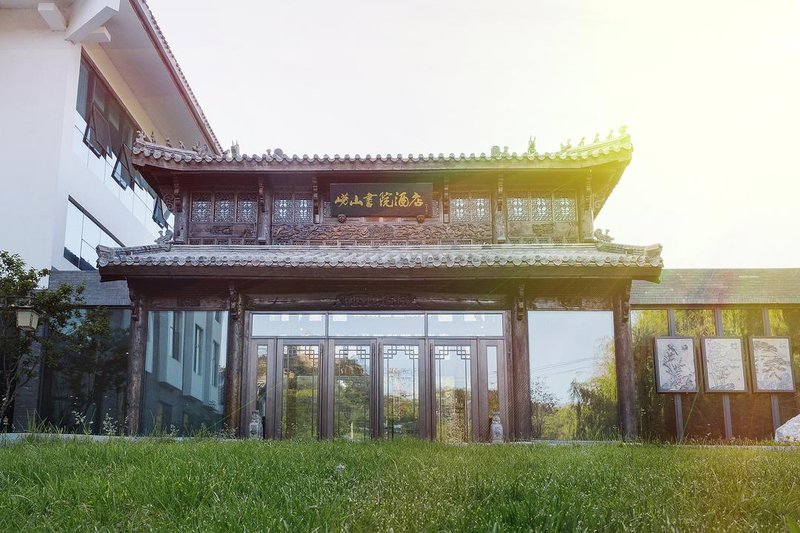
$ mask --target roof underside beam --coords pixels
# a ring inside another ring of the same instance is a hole
[[[120,0],[82,0],[73,5],[72,12],[67,29],[66,39],[74,43],[87,42],[110,42],[110,35],[103,25],[120,11]]]

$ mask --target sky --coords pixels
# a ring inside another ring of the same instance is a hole
[[[650,2],[638,0],[518,0],[499,2],[439,0],[434,2],[361,0],[276,2],[272,0],[244,2],[148,0],[158,22],[223,146],[238,140],[243,153],[262,153],[269,147],[300,154],[453,153],[489,152],[492,145],[508,146],[510,151],[525,152],[529,136],[536,137],[538,151],[555,151],[564,143],[627,125],[634,147],[633,160],[595,222],[623,244],[662,244],[666,268],[800,267],[800,247],[795,243],[800,225],[800,173],[797,168],[800,118],[800,0]]]

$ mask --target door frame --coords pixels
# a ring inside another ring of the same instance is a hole
[[[321,431],[323,427],[322,401],[323,395],[327,393],[327,388],[325,384],[326,377],[325,360],[326,354],[324,338],[314,337],[298,338],[282,337],[276,339],[275,364],[276,381],[274,410],[275,424],[275,439],[283,439],[282,414],[282,407],[284,393],[283,386],[283,374],[284,370],[282,352],[285,345],[317,345],[319,349],[317,377],[316,420],[316,437],[321,439],[323,435]]]
[[[328,350],[324,360],[325,370],[325,401],[322,405],[326,406],[322,419],[323,424],[319,427],[324,430],[321,434],[323,438],[333,438],[334,434],[335,404],[335,349],[336,345],[350,345],[369,346],[370,354],[369,359],[370,363],[369,409],[370,437],[375,438],[375,431],[374,418],[376,414],[375,401],[376,397],[376,385],[378,378],[376,371],[376,339],[369,337],[327,337]]]
[[[381,438],[386,436],[384,431],[385,421],[385,390],[383,345],[414,345],[418,346],[417,380],[418,384],[418,396],[417,400],[418,418],[417,426],[418,432],[417,438],[423,439],[429,438],[426,428],[426,402],[429,395],[425,385],[428,381],[427,376],[427,353],[425,337],[406,337],[398,336],[394,337],[376,337],[377,342],[374,386],[377,401],[374,405],[376,413],[373,421],[377,425],[373,426],[374,437]]]
[[[469,346],[471,351],[470,358],[470,382],[469,386],[470,398],[470,413],[471,421],[470,442],[479,442],[479,435],[476,424],[479,414],[476,394],[476,384],[478,377],[478,338],[460,337],[428,338],[428,345],[426,366],[427,384],[426,391],[429,399],[426,406],[427,438],[431,440],[436,440],[437,435],[436,431],[438,422],[435,409],[436,395],[436,384],[438,377],[436,371],[435,346]]]

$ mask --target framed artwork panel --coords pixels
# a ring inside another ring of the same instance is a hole
[[[749,338],[752,356],[751,361],[751,367],[753,378],[754,392],[795,392],[795,382],[792,367],[791,345],[788,337],[754,337]]]
[[[693,393],[698,392],[696,363],[694,339],[690,337],[655,337],[654,358],[654,367],[657,392],[662,393]]]
[[[720,392],[724,393],[747,392],[747,382],[746,378],[743,340],[738,337],[702,337],[701,342],[705,389],[708,392]]]

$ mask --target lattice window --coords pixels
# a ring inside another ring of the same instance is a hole
[[[255,194],[239,194],[237,200],[237,222],[248,223],[257,223],[257,198]]]
[[[211,222],[212,218],[212,202],[211,195],[207,193],[197,193],[192,195],[192,205],[191,220],[194,222]]]
[[[532,220],[539,222],[548,222],[552,220],[552,200],[550,196],[535,196],[531,198],[532,211],[531,209]]]
[[[293,357],[304,358],[315,360],[319,358],[319,345],[284,345],[283,350],[285,359]]]
[[[234,222],[235,216],[235,206],[234,195],[231,193],[216,193],[214,196],[214,222],[230,223]]]
[[[450,200],[450,208],[451,222],[457,223],[478,222],[486,222],[491,220],[490,198],[484,193],[473,193],[463,194],[460,196],[453,196]]]
[[[468,203],[468,198],[451,198],[450,203],[451,222],[469,222],[469,214],[467,209]]]
[[[474,221],[488,221],[490,218],[489,203],[490,203],[488,198],[473,198],[471,202],[471,212]]]
[[[436,345],[434,352],[435,359],[441,359],[448,360],[457,357],[463,360],[468,360],[471,356],[471,347],[468,345]]]
[[[415,360],[419,358],[419,345],[405,345],[385,344],[382,348],[382,354],[384,359],[393,359],[396,357],[404,357]]]
[[[335,347],[334,354],[337,359],[343,358],[367,360],[370,358],[370,346],[361,344],[353,345],[337,345]]]
[[[507,203],[509,220],[516,221],[527,221],[530,217],[530,199],[526,197],[510,197]]]
[[[310,195],[300,194],[284,193],[275,196],[273,203],[273,223],[311,223],[313,220],[313,201]]]
[[[507,201],[509,221],[529,221],[537,223],[551,223],[555,221],[563,221],[572,222],[577,220],[577,209],[575,197],[562,194],[522,193],[511,193]]]
[[[575,221],[577,218],[576,202],[574,197],[566,196],[555,196],[553,203],[554,220],[559,221]]]
[[[295,197],[295,222],[302,223],[311,223],[313,216],[313,204],[311,198],[301,198]]]

